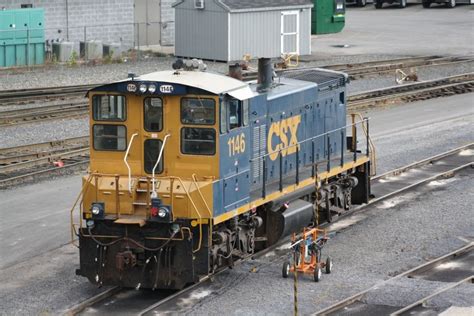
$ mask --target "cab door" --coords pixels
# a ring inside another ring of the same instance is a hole
[[[247,100],[241,101],[227,96],[221,99],[220,114],[220,155],[221,159],[220,166],[220,176],[222,185],[223,199],[223,211],[226,212],[235,209],[249,201],[250,173],[250,147],[249,108],[249,104]]]

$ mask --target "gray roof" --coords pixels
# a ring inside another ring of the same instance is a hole
[[[313,0],[219,0],[222,4],[231,10],[241,10],[254,9],[271,8],[281,7],[304,6],[313,6]]]
[[[272,10],[283,9],[291,8],[292,9],[313,7],[313,0],[206,0],[209,1],[213,1],[220,6],[226,10],[233,12],[258,11]],[[173,7],[176,7],[183,3],[183,2],[187,0],[179,0],[172,4]]]

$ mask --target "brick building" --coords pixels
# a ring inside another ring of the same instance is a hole
[[[0,0],[0,9],[17,9],[24,7],[44,8],[45,14],[45,31],[46,39],[56,41],[67,40],[77,42],[85,40],[100,40],[106,43],[121,43],[125,49],[135,46],[160,45],[174,45],[174,10],[171,6],[174,0],[53,0]]]

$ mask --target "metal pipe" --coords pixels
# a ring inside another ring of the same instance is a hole
[[[127,160],[133,141],[136,136],[138,136],[138,133],[134,133],[131,138],[130,142],[127,149],[123,160],[128,170],[128,189],[130,193],[132,192],[131,189],[131,170],[130,165],[129,165]]]
[[[159,164],[161,160],[164,149],[166,145],[167,139],[172,135],[170,134],[166,134],[163,140],[163,143],[161,147],[159,155],[155,164],[152,171],[152,198],[156,198],[157,196],[155,182],[155,173],[156,169]]]
[[[68,0],[65,1],[66,7],[66,37],[69,42],[69,13]]]

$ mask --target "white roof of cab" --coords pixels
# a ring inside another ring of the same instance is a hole
[[[160,71],[146,74],[133,79],[136,81],[152,81],[183,85],[200,89],[216,94],[227,94],[239,100],[245,100],[253,97],[254,93],[247,83],[241,81],[224,75],[206,72],[196,71],[181,71],[177,72],[173,71]]]

